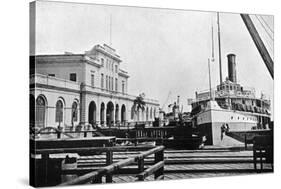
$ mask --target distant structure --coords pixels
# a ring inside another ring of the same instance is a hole
[[[35,116],[33,124],[38,128],[49,127],[60,127],[64,129],[70,128],[74,129],[78,126],[87,126],[114,127],[118,125],[124,125],[139,121],[145,121],[152,122],[158,116],[159,102],[156,100],[144,98],[146,105],[144,110],[135,110],[133,105],[136,97],[128,94],[128,73],[120,68],[121,58],[112,47],[105,44],[95,46],[89,51],[87,51],[83,54],[76,54],[68,53],[56,55],[39,55],[30,57],[31,64],[30,87],[30,97],[31,111],[36,111],[30,114]]]

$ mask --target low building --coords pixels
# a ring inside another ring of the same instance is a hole
[[[83,54],[76,54],[68,53],[56,55],[38,55],[30,57],[31,64],[30,77],[30,110],[34,111],[29,114],[35,117],[30,119],[36,122],[32,124],[39,128],[48,127],[58,127],[75,129],[75,127],[88,125],[106,127],[122,126],[135,123],[137,121],[151,123],[158,116],[159,102],[156,100],[144,98],[145,108],[137,110],[134,105],[134,101],[137,96],[128,94],[128,73],[120,68],[121,62],[121,58],[112,47],[105,44],[95,46],[89,51],[87,51]]]

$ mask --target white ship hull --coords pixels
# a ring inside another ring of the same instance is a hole
[[[210,145],[223,145],[224,143],[223,137],[222,133],[221,128],[223,124],[227,124],[230,131],[247,131],[252,130],[257,128],[257,124],[261,122],[261,117],[269,117],[269,115],[247,112],[237,111],[225,109],[220,108],[216,101],[209,101],[207,106],[205,110],[201,112],[196,115],[196,124],[201,134],[205,136],[207,140],[206,143]]]

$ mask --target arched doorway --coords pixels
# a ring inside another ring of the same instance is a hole
[[[46,103],[45,99],[41,96],[38,96],[36,100],[36,108],[35,112],[36,110],[35,117],[36,115],[35,122],[35,126],[38,127],[43,128],[45,126],[45,122],[46,108]]]
[[[112,102],[111,101],[107,103],[106,112],[106,122],[107,126],[111,127],[113,123],[113,116],[114,106]]]
[[[89,103],[88,119],[88,121],[93,127],[96,123],[96,105],[94,101],[91,101],[90,105]]]
[[[120,105],[116,104],[115,113],[115,122],[118,123],[119,123],[119,106]]]
[[[105,105],[102,101],[100,111],[100,120],[101,124],[104,124],[105,122],[104,118],[105,112]]]
[[[121,108],[121,124],[124,124],[126,119],[126,108],[124,104],[123,104]]]

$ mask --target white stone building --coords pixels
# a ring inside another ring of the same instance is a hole
[[[133,124],[137,121],[151,123],[158,115],[159,101],[145,98],[145,110],[134,111],[132,107],[137,96],[129,95],[127,90],[129,74],[120,68],[121,60],[114,49],[105,44],[94,46],[90,51],[86,51],[85,54],[74,54],[68,53],[57,55],[38,55],[31,57],[30,91],[31,117],[35,116],[30,119],[35,121],[35,127],[43,128],[44,127],[56,127],[60,126],[65,129],[69,127],[73,129],[79,125],[96,125],[106,127],[124,126],[128,124]]]

